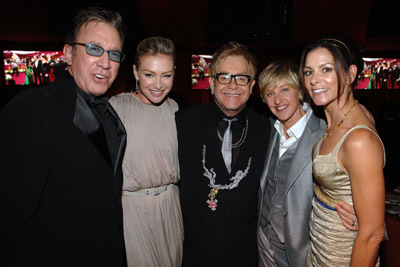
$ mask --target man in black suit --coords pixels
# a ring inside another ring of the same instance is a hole
[[[231,266],[258,266],[258,252],[256,240],[258,188],[269,136],[269,124],[265,118],[246,106],[255,83],[256,67],[255,59],[243,45],[233,42],[226,45],[214,54],[210,82],[214,100],[208,103],[184,109],[176,114],[179,148],[181,206],[184,220],[184,233],[183,266]]]
[[[395,64],[391,64],[389,68],[389,75],[391,83],[391,87],[393,87],[390,89],[395,89],[396,80],[398,79],[399,75],[399,70]]]
[[[382,64],[381,62],[377,62],[376,69],[375,67],[376,72],[375,77],[375,88],[377,89],[381,89],[382,69],[383,69]]]
[[[69,69],[53,83],[45,87],[30,89],[19,94],[5,106],[0,114],[0,208],[2,215],[0,226],[2,247],[0,260],[3,266],[125,266],[126,260],[122,228],[122,212],[120,200],[122,184],[121,162],[125,147],[126,135],[123,125],[104,95],[115,79],[124,56],[122,52],[124,33],[121,16],[116,12],[98,8],[90,8],[80,12],[74,22],[74,28],[67,35],[64,52]]]
[[[66,66],[65,62],[64,62],[59,59],[57,59],[53,66],[54,75],[56,79],[63,73],[66,67]]]
[[[44,54],[41,58],[42,62],[42,70],[41,75],[42,73],[42,85],[45,85],[50,83],[50,71],[51,73],[50,65],[49,61],[45,55]]]

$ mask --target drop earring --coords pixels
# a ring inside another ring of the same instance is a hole
[[[139,89],[139,81],[137,78],[136,82],[135,93],[137,93]]]

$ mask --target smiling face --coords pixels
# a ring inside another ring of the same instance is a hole
[[[338,96],[338,76],[335,70],[335,64],[334,59],[331,53],[325,48],[317,48],[317,49],[310,51],[307,56],[305,62],[304,69],[302,70],[304,74],[304,82],[308,92],[316,105],[321,106],[321,105],[325,106],[332,102],[336,100]]]
[[[153,56],[144,56],[140,58],[140,62],[139,67],[134,65],[134,73],[136,80],[139,80],[139,87],[137,96],[143,103],[155,105],[161,103],[172,89],[175,68],[172,56],[166,55],[158,54]]]
[[[99,57],[88,55],[84,46],[77,45],[73,46],[66,44],[64,47],[64,52],[67,64],[69,65],[68,70],[81,90],[88,94],[91,94],[96,96],[103,95],[111,86],[117,75],[120,64],[109,59],[107,52],[104,52],[102,56]],[[120,36],[117,30],[113,27],[103,22],[88,22],[82,26],[76,38],[76,42],[95,44],[106,50],[122,51],[122,44]]]
[[[221,110],[226,116],[232,117],[238,114],[245,106],[252,92],[252,89],[255,83],[255,80],[251,80],[247,85],[243,86],[237,85],[234,78],[232,78],[230,84],[220,84],[215,77],[211,77],[210,80],[211,89],[214,94],[216,103]],[[244,75],[251,75],[250,67],[248,62],[241,56],[228,56],[228,57],[220,61],[216,67],[215,73],[223,73],[237,75],[241,74]]]
[[[299,89],[294,88],[288,84],[285,80],[280,80],[276,86],[272,86],[265,91],[264,96],[265,101],[271,111],[283,125],[285,130],[289,129],[292,126],[302,117],[305,113],[301,106],[299,99],[300,95],[299,93]]]

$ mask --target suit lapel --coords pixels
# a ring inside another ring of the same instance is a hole
[[[122,162],[125,151],[126,143],[127,136],[125,128],[116,112],[110,104],[108,104],[108,109],[112,116],[116,119],[117,123],[117,135],[119,136],[120,140],[118,152],[115,164],[116,168],[114,168],[114,174],[115,176],[118,170],[118,169]]]
[[[312,114],[307,124],[301,137],[298,141],[299,143],[295,153],[290,167],[290,171],[288,177],[285,188],[285,196],[289,190],[300,174],[309,161],[312,161],[311,151],[310,147],[312,147],[317,140],[320,134],[319,128],[319,120]]]
[[[73,114],[72,122],[82,133],[89,137],[89,139],[103,157],[109,164],[112,169],[112,165],[103,128],[81,95],[76,90],[73,78],[66,72],[58,78],[55,83],[56,87],[59,92],[61,98],[65,105]],[[121,121],[112,107],[108,104],[108,109],[117,122],[117,133],[120,138],[120,142],[115,167],[113,171],[116,188],[115,188],[117,196],[121,196],[122,182],[121,175],[117,175],[121,170],[121,165],[126,145],[126,131]]]
[[[275,146],[278,139],[278,133],[273,126],[271,127],[272,131],[270,137],[265,159],[264,164],[263,172],[261,176],[260,183],[260,188],[263,196],[264,193],[265,185],[267,178],[268,171],[271,157]]]
[[[258,195],[258,212],[258,224],[260,224],[261,212],[262,207],[264,200],[265,190],[270,162],[274,148],[278,139],[279,134],[278,133],[274,127],[274,120],[270,118],[271,131],[270,133],[268,145],[264,162],[264,166],[263,171],[260,178],[260,185]]]
[[[66,71],[55,81],[55,85],[65,106],[71,111],[73,115],[72,122],[81,132],[88,136],[91,141],[96,148],[106,161],[112,166],[110,157],[104,132],[101,125],[98,121],[88,105],[80,94],[76,90],[77,85],[75,83],[72,76]]]
[[[82,96],[79,94],[77,94],[75,109],[74,117],[73,121],[75,125],[76,126],[84,133],[89,136],[92,135],[97,132],[101,129],[101,125],[100,124],[93,113],[90,108],[86,103]]]
[[[112,166],[110,155],[108,148],[106,139],[103,128],[95,116],[92,111],[83,98],[78,92],[77,94],[76,103],[74,117],[73,121],[76,126],[84,133],[88,136],[97,149],[102,155],[105,160]]]
[[[55,83],[60,94],[62,100],[68,109],[70,109],[73,113],[73,124],[83,133],[88,136],[92,143],[107,162],[112,166],[112,165],[105,135],[101,125],[84,99],[75,89],[76,85],[74,82],[73,78],[67,71],[59,77]],[[118,154],[115,166],[120,166],[124,152],[126,141],[126,131],[115,111],[109,104],[108,109],[112,115],[116,118],[117,124],[117,134],[119,135],[120,139]],[[118,169],[114,168],[114,175]]]

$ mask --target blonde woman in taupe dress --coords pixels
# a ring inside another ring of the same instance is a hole
[[[136,92],[120,94],[111,98],[110,102],[117,112],[125,126],[127,134],[127,145],[122,167],[124,176],[122,201],[124,220],[124,232],[128,267],[177,267],[181,265],[182,253],[183,229],[178,187],[179,173],[177,136],[175,122],[175,113],[178,109],[178,104],[167,96],[172,87],[175,68],[175,58],[174,45],[170,40],[159,37],[144,39],[138,46],[134,68],[134,74],[137,81]]]

